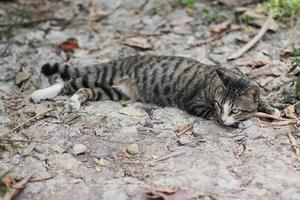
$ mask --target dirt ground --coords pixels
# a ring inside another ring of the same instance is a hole
[[[291,28],[281,28],[275,32],[268,31],[256,45],[239,59],[228,61],[227,57],[238,50],[258,32],[258,27],[235,23],[225,30],[214,33],[212,30],[219,22],[207,24],[201,12],[209,3],[196,3],[191,7],[173,5],[172,1],[144,0],[114,0],[110,1],[98,0],[91,4],[87,1],[9,1],[0,3],[1,27],[5,32],[0,43],[1,56],[0,63],[0,170],[1,174],[11,169],[9,177],[18,180],[32,173],[32,178],[15,199],[25,200],[42,199],[53,200],[62,199],[99,200],[138,200],[145,199],[145,193],[156,188],[178,189],[174,196],[166,195],[165,200],[199,199],[300,199],[300,157],[295,152],[288,135],[291,134],[299,145],[300,139],[298,124],[280,126],[271,121],[264,121],[258,118],[251,119],[252,125],[244,129],[223,127],[215,121],[208,121],[195,117],[175,108],[165,108],[137,103],[124,103],[108,101],[86,103],[78,113],[63,113],[63,106],[69,97],[63,95],[51,100],[42,101],[39,105],[29,102],[29,96],[35,89],[45,87],[50,84],[40,73],[40,67],[47,62],[69,63],[74,66],[84,66],[126,56],[140,54],[177,55],[194,58],[205,64],[212,65],[218,63],[229,68],[237,67],[261,85],[271,102],[281,108],[298,100],[287,100],[283,95],[283,88],[289,88],[296,76],[287,74],[291,64],[281,58],[282,52],[294,43],[300,44],[300,22]],[[71,52],[65,52],[67,47],[57,47],[69,38],[75,38],[80,46]],[[232,14],[232,6],[211,4],[214,14],[225,10]],[[32,12],[16,16],[9,13],[21,8]],[[8,131],[29,119],[29,121],[14,131]],[[19,24],[9,28],[6,24]],[[178,194],[179,189],[184,191],[182,195]]]

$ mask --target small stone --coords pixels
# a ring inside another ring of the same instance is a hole
[[[66,150],[57,144],[55,144],[51,147],[53,151],[60,153],[60,154],[65,152]]]
[[[0,116],[0,124],[6,124],[4,125],[9,124],[13,122],[7,117]]]
[[[96,157],[99,159],[105,159],[109,157],[112,153],[112,152],[111,148],[107,147],[105,147],[98,149],[96,152]]]
[[[148,119],[145,119],[144,122],[144,127],[151,128],[155,127],[154,126],[152,120]]]
[[[192,141],[189,136],[185,135],[181,136],[177,141],[177,143],[181,146],[182,146],[192,143]]]
[[[126,149],[129,154],[134,155],[139,153],[139,149],[137,144],[132,144],[128,145]]]
[[[87,147],[85,145],[81,144],[75,144],[73,147],[72,152],[75,156],[76,155],[84,153],[87,151]]]

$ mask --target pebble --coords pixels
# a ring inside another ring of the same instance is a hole
[[[76,155],[84,153],[87,151],[87,147],[85,145],[81,144],[75,144],[73,147],[72,152],[75,156]]]
[[[99,159],[105,159],[109,157],[112,153],[112,149],[108,147],[101,147],[103,148],[99,148],[96,152],[96,157]]]
[[[182,136],[177,140],[178,144],[184,146],[182,145],[186,145],[192,143],[192,141],[190,137],[185,135]]]
[[[137,144],[133,143],[135,144],[132,144],[128,145],[126,149],[129,154],[134,155],[139,153],[139,149]]]
[[[10,124],[12,121],[7,117],[0,116],[0,124]]]

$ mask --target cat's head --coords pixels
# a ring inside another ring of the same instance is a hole
[[[214,105],[216,111],[216,115],[219,122],[227,126],[237,126],[241,122],[246,120],[252,117],[257,110],[260,93],[259,87],[254,85],[250,83],[250,81],[244,78],[237,79],[232,77],[228,75],[224,71],[216,70],[217,74],[222,82],[221,88],[217,96],[216,94]]]

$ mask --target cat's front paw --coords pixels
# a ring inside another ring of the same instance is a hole
[[[68,111],[79,111],[81,107],[81,103],[80,103],[78,94],[74,94],[70,99],[68,106]]]

